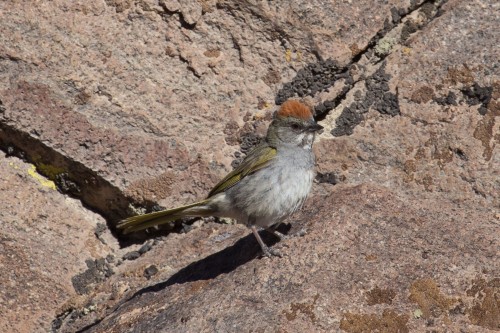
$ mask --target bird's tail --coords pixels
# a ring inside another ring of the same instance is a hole
[[[208,204],[208,200],[204,200],[196,203],[167,210],[160,211],[147,214],[130,217],[121,221],[117,225],[117,229],[122,229],[124,234],[146,229],[151,227],[168,223],[184,217],[199,217],[210,216],[214,213],[214,209]]]

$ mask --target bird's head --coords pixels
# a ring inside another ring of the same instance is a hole
[[[267,138],[270,143],[281,144],[301,147],[305,149],[311,149],[315,137],[315,133],[323,129],[323,126],[317,124],[314,118],[310,108],[306,105],[296,100],[289,100],[285,102],[275,114],[272,122],[268,129]]]

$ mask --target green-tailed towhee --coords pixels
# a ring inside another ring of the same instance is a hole
[[[201,217],[210,216],[234,218],[251,229],[266,256],[280,254],[264,244],[256,228],[265,228],[279,236],[284,236],[273,229],[288,216],[300,208],[310,191],[314,177],[315,158],[312,149],[315,133],[323,128],[315,122],[309,107],[296,100],[288,100],[280,108],[269,127],[265,140],[250,152],[238,167],[229,174],[213,188],[206,199],[189,205],[167,210],[131,217],[119,222],[117,227],[125,233],[141,230],[157,225],[168,223],[183,217]]]

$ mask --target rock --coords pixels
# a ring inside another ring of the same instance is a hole
[[[0,97],[5,109],[0,118],[4,130],[0,139],[4,146],[16,146],[33,164],[50,166],[51,172],[40,168],[41,172],[58,183],[59,188],[76,197],[108,219],[116,221],[130,214],[129,205],[150,209],[157,202],[166,207],[183,204],[203,197],[231,167],[237,147],[226,145],[226,140],[242,142],[248,130],[242,128],[265,105],[271,113],[276,91],[300,69],[317,58],[334,59],[340,64],[348,63],[352,56],[349,45],[355,43],[362,49],[391,16],[390,5],[372,6],[370,2],[352,4],[323,1],[315,7],[296,0],[285,5],[232,1],[142,1],[116,0],[101,2],[69,3],[62,1],[36,4],[4,2],[0,5],[0,20],[3,33],[0,39]],[[240,130],[232,134],[224,134],[228,123],[236,123]],[[368,8],[372,16],[367,20],[363,18]],[[32,23],[36,12],[36,28]]]
[[[83,292],[83,288],[90,288],[97,280],[87,280],[78,287],[72,283],[73,277],[82,273],[87,269],[86,261],[103,260],[118,244],[108,231],[100,235],[107,240],[108,245],[104,244],[95,237],[94,230],[98,224],[104,222],[103,218],[87,210],[77,200],[66,197],[55,190],[54,183],[37,173],[34,167],[14,157],[7,158],[2,152],[0,156],[0,189],[2,208],[0,215],[1,226],[0,233],[0,310],[2,316],[0,323],[0,332],[27,332],[50,331],[52,322],[56,316],[78,304],[78,293]]]
[[[0,331],[53,331],[57,332],[158,331],[416,332],[439,331],[491,332],[499,329],[500,189],[499,119],[500,87],[494,1],[420,1],[376,3],[366,1],[310,2],[107,0],[103,2],[57,2],[0,2],[0,135],[2,187],[0,221],[7,221],[0,232],[2,296]],[[258,244],[245,226],[217,223],[219,219],[183,220],[163,228],[125,237],[113,231],[116,221],[133,214],[185,204],[202,197],[261,140],[277,104],[298,96],[314,107],[317,120],[325,127],[316,144],[318,174],[314,190],[302,211],[289,219],[280,232],[305,235],[280,242],[263,231],[262,236],[285,254],[284,258],[261,258]]]
[[[148,279],[149,279],[153,276],[158,273],[158,268],[154,265],[150,265],[152,266],[148,266],[144,271],[144,276]]]
[[[286,254],[284,258],[258,258],[258,247],[251,234],[223,250],[208,250],[210,241],[197,243],[211,254],[198,257],[182,269],[162,277],[153,276],[148,284],[133,290],[122,297],[123,301],[106,312],[104,319],[88,332],[127,331],[243,331],[249,329],[268,331],[284,330],[293,332],[316,331],[332,332],[340,328],[348,333],[392,327],[391,331],[411,332],[444,325],[452,331],[488,332],[500,322],[487,314],[498,311],[495,304],[486,299],[500,292],[495,280],[500,268],[495,259],[499,253],[498,223],[491,210],[467,202],[459,205],[448,198],[417,199],[372,183],[359,185],[320,185],[304,211],[292,219],[297,222],[292,229],[307,228],[307,234],[274,245]],[[122,281],[131,281],[127,276],[134,270],[110,278]],[[485,299],[477,290],[491,286]],[[419,319],[411,315],[417,308],[423,312]],[[173,250],[167,242],[162,252],[168,254]],[[168,255],[163,260],[163,265],[172,261]],[[147,260],[149,252],[137,260]],[[483,315],[475,315],[477,309]]]

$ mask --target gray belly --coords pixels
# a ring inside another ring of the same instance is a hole
[[[283,166],[276,163],[245,178],[232,188],[227,191],[232,202],[239,212],[239,223],[252,224],[262,227],[268,227],[279,222],[300,208],[310,191],[314,176],[314,172],[312,166],[308,167],[292,165]]]

